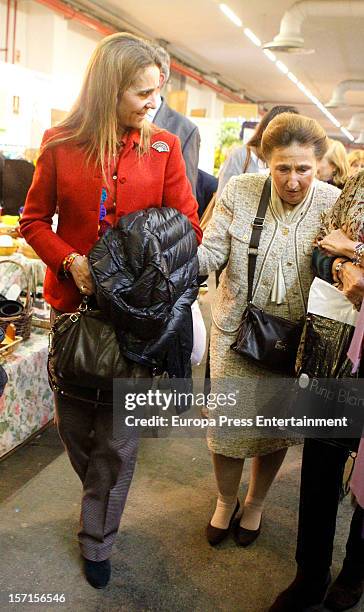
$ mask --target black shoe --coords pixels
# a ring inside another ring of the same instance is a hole
[[[355,571],[350,572],[344,569],[343,568],[332,585],[324,602],[327,609],[335,612],[339,612],[350,609],[356,605],[362,597],[364,589],[364,577],[361,575],[355,575]]]
[[[308,577],[302,570],[298,569],[296,577],[289,587],[279,595],[269,610],[269,612],[303,612],[311,606],[321,604],[325,597],[326,592],[331,580],[330,571],[321,578],[316,578]]]
[[[230,520],[228,528],[222,529],[212,526],[210,522],[206,529],[206,536],[208,541],[211,546],[215,546],[225,539],[228,534],[230,530],[236,515],[239,510],[240,506],[239,500],[237,500],[236,506],[232,516]]]
[[[246,547],[252,544],[258,537],[261,531],[262,519],[257,530],[252,530],[241,527],[238,522],[234,531],[234,538],[237,545],[240,546]]]
[[[105,588],[110,580],[111,572],[111,564],[109,559],[101,561],[93,561],[83,558],[84,564],[84,570],[86,578],[90,585],[98,589]]]

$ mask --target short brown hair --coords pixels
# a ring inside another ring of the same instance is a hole
[[[289,147],[291,144],[296,143],[302,146],[307,147],[312,146],[316,159],[320,160],[326,153],[328,146],[328,139],[325,131],[316,120],[304,116],[291,113],[283,113],[275,117],[269,124],[263,133],[262,142],[262,150],[265,160],[268,161],[271,157],[274,149]]]

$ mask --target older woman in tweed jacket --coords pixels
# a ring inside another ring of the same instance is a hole
[[[298,115],[284,113],[274,118],[263,134],[262,150],[270,168],[272,178],[271,197],[260,242],[254,281],[253,298],[254,304],[272,314],[297,322],[305,313],[307,297],[312,280],[311,261],[314,240],[319,229],[321,212],[332,205],[339,195],[337,188],[315,180],[317,161],[323,156],[327,147],[326,133],[314,120]],[[230,179],[218,203],[199,249],[200,273],[207,274],[224,266],[213,309],[210,352],[212,380],[244,377],[244,396],[235,407],[215,408],[213,417],[223,414],[238,418],[254,417],[256,413],[256,386],[258,379],[275,375],[234,353],[230,348],[235,338],[247,300],[248,249],[254,220],[266,177],[254,174],[246,174]],[[253,457],[251,478],[240,521],[235,534],[238,545],[248,546],[259,534],[264,500],[286,453],[287,447],[293,441],[282,439],[249,439],[244,432],[233,435],[218,428],[208,432],[208,446],[211,451],[218,491],[217,506],[207,529],[207,539],[211,545],[219,543],[226,535],[239,508],[238,491],[245,457]]]

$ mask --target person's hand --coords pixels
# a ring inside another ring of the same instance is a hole
[[[351,259],[353,256],[354,250],[356,243],[351,240],[345,233],[342,229],[338,229],[332,231],[322,239],[317,241],[317,245],[329,255],[342,255],[346,257]]]
[[[94,285],[93,280],[90,273],[89,268],[87,257],[79,255],[75,258],[70,267],[69,271],[72,275],[74,281],[76,285],[82,294],[89,296],[94,293]]]
[[[338,289],[342,290],[342,284],[341,280],[338,275],[336,268],[339,263],[344,263],[349,261],[351,261],[346,258],[338,257],[340,258],[336,258],[333,262],[332,265],[331,273],[332,272],[333,283]]]
[[[360,306],[361,302],[364,297],[364,273],[360,266],[355,266],[350,262],[346,262],[342,267],[339,274],[340,279],[342,283],[342,291],[351,302],[356,306]]]

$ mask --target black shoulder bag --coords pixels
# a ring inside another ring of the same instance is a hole
[[[133,379],[151,379],[150,369],[128,359],[121,354],[115,331],[111,323],[107,321],[101,311],[91,306],[88,298],[84,297],[81,304],[76,312],[60,314],[54,321],[49,337],[48,374],[50,385],[53,391],[76,399],[103,404],[112,405],[113,399],[113,380],[117,378],[129,379],[132,383]]]
[[[248,285],[247,306],[243,314],[236,341],[231,345],[231,349],[243,356],[253,360],[270,369],[277,370],[290,375],[294,374],[295,361],[304,322],[293,322],[267,313],[253,304],[253,284],[259,244],[270,197],[271,180],[269,176],[264,185],[256,217],[252,225],[253,229],[248,250]]]

